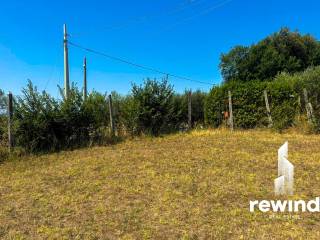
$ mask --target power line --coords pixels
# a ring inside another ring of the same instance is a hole
[[[164,30],[167,30],[179,25],[185,22],[193,19],[200,16],[208,14],[212,11],[216,10],[216,9],[220,8],[234,0],[225,0],[223,1],[218,3],[212,4],[214,5],[209,6],[205,9],[188,17],[184,18],[179,21],[176,22],[171,25],[167,26]]]
[[[150,67],[132,62],[118,57],[112,56],[108,54],[89,48],[85,47],[75,43],[69,41],[68,43],[73,46],[83,50],[89,52],[102,56],[103,56],[112,60],[120,62],[139,68],[150,71],[165,75],[179,79],[188,81],[195,82],[202,84],[210,85],[213,86],[214,84],[206,82],[196,80],[185,77],[170,73],[159,70],[155,68]]]
[[[54,65],[51,71],[50,77],[47,80],[44,86],[44,90],[45,92],[50,82],[56,75],[58,62],[60,56],[58,55],[57,55],[54,61]]]
[[[100,31],[118,30],[119,29],[125,28],[133,24],[144,22],[154,19],[159,17],[168,15],[168,16],[176,14],[192,6],[194,6],[198,5],[204,1],[207,1],[205,0],[186,0],[182,3],[181,3],[176,7],[172,9],[166,11],[162,11],[154,14],[145,15],[143,16],[130,19],[128,19],[125,21],[121,23],[111,25],[100,28]],[[75,37],[81,36],[84,35],[88,35],[88,33],[82,32],[75,32],[77,33],[70,34],[70,36]]]

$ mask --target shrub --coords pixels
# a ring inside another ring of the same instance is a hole
[[[274,107],[272,112],[274,125],[274,128],[280,132],[284,129],[289,127],[293,125],[296,112],[296,109],[294,105],[293,106],[291,100],[287,101],[281,102],[283,103],[279,105]]]
[[[108,121],[108,113],[107,102],[104,95],[94,92],[89,95],[86,101],[83,101],[81,92],[73,85],[70,90],[68,98],[61,101],[57,101],[51,97],[45,92],[39,93],[30,81],[27,88],[23,89],[23,96],[18,98],[14,111],[15,135],[17,145],[25,148],[28,152],[51,151],[55,151],[63,149],[79,147],[94,143],[101,143],[106,136],[105,128]]]
[[[139,119],[138,104],[136,100],[130,95],[120,98],[118,102],[118,109],[117,114],[118,114],[117,118],[120,126],[123,130],[123,132],[128,134],[132,136],[138,134],[139,134],[139,130],[140,130],[138,126],[139,122],[138,117]]]
[[[173,91],[172,86],[168,84],[167,80],[163,80],[159,82],[155,80],[147,79],[143,86],[138,86],[134,84],[132,88],[132,92],[133,102],[132,106],[137,113],[136,121],[137,133],[144,133],[154,135],[158,135],[163,132],[167,132],[167,130],[171,128],[170,123],[170,115],[172,112],[172,107]]]
[[[205,107],[206,111],[206,122],[211,125],[217,127],[222,124],[223,117],[222,113],[225,111],[229,112],[228,99],[228,91],[231,91],[232,97],[233,106],[234,122],[235,126],[242,128],[253,128],[257,126],[261,126],[265,125],[266,118],[266,114],[263,96],[263,90],[266,84],[264,82],[252,81],[251,82],[245,83],[230,82],[221,86],[215,87],[211,90],[207,99]]]
[[[251,128],[259,126],[267,126],[268,122],[264,99],[263,98],[263,90],[267,90],[274,126],[278,131],[293,126],[297,118],[301,114],[306,115],[306,103],[304,100],[303,88],[307,89],[309,102],[312,104],[314,116],[313,122],[311,126],[314,132],[320,132],[320,80],[320,67],[310,68],[303,72],[294,74],[283,73],[279,75],[272,81],[266,82],[254,81],[250,81],[246,83],[240,82],[229,82],[211,89],[206,100],[205,109],[206,122],[214,127],[218,127],[222,122],[221,110],[228,110],[227,91],[231,89],[233,97],[234,119],[236,127],[245,128]]]
[[[170,121],[174,130],[182,129],[187,127],[188,121],[188,97],[189,91],[186,90],[183,94],[181,94],[175,93],[173,97],[173,108]],[[194,92],[193,91],[191,99],[192,113],[192,121],[193,125],[204,124],[204,105],[206,94],[198,90]]]
[[[205,105],[205,100],[207,96],[207,93],[198,90],[192,93],[192,121],[196,124],[194,125],[200,124],[204,124],[205,120],[205,115],[204,111]]]
[[[217,127],[221,125],[223,117],[221,111],[229,111],[228,106],[228,91],[230,90],[232,94],[234,121],[235,126],[244,129],[259,127],[268,126],[268,121],[266,108],[264,98],[263,91],[267,90],[271,113],[275,127],[279,130],[292,126],[294,121],[295,116],[298,111],[298,107],[297,103],[300,93],[295,91],[297,84],[294,80],[290,79],[291,75],[283,75],[270,82],[252,81],[244,83],[245,82],[230,82],[226,83],[221,86],[214,87],[210,92],[206,100],[205,108],[206,122],[212,126]]]
[[[226,105],[225,101],[226,97],[226,93],[224,88],[219,86],[214,86],[211,90],[208,95],[205,102],[205,120],[206,124],[211,125],[214,127],[217,127],[221,125],[223,121],[223,116],[222,112],[226,110]]]
[[[70,149],[95,144],[100,144],[110,140],[110,117],[107,96],[94,91],[84,100],[82,94],[76,86],[72,85],[67,99],[62,95],[62,100],[56,100],[45,92],[39,92],[35,86],[29,81],[28,85],[22,92],[22,96],[18,98],[15,104],[14,119],[14,125],[16,145],[22,147],[29,152],[43,152],[56,151],[64,149]],[[187,123],[187,94],[174,94],[172,86],[168,84],[166,80],[159,81],[147,79],[142,86],[133,85],[131,94],[127,96],[122,96],[114,92],[111,93],[113,102],[114,120],[117,130],[118,136],[127,133],[134,135],[143,133],[156,136],[162,133],[166,133],[178,130]],[[204,117],[203,108],[205,94],[199,91],[193,94],[192,101],[194,122],[199,123],[203,122]]]
[[[94,143],[98,143],[100,144],[104,142],[108,133],[108,127],[110,122],[109,115],[109,110],[108,103],[106,99],[107,96],[94,91],[87,98],[83,103],[80,109],[82,113],[84,123],[85,123],[83,127],[88,130],[88,139],[84,140],[79,138],[79,140],[85,143],[89,141],[90,145]]]
[[[59,114],[58,109],[59,108],[58,103],[45,92],[39,93],[36,87],[34,87],[30,81],[27,88],[23,89],[23,97],[19,97],[14,112],[14,119],[16,127],[15,138],[17,144],[26,148],[27,151],[35,151],[56,149],[59,142],[55,129],[56,122],[55,120]]]

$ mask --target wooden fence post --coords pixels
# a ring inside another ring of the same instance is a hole
[[[234,130],[233,115],[232,102],[232,98],[231,91],[228,91],[229,105],[229,114],[230,112],[229,121],[230,127],[232,131]]]
[[[188,128],[191,129],[192,129],[192,93],[190,90],[188,93]]]
[[[298,104],[300,112],[301,112],[302,108],[301,102],[301,98],[302,97],[298,96],[298,101],[297,99],[298,103]]]
[[[268,91],[264,90],[264,97],[266,106],[267,112],[269,123],[269,127],[272,127],[273,125],[273,124],[270,108],[268,98],[267,92]]]
[[[112,101],[112,97],[113,96],[109,95],[109,107],[110,119],[110,123],[111,135],[114,136],[115,136],[115,130],[114,121],[113,108]]]
[[[307,116],[309,123],[312,123],[313,121],[313,111],[312,104],[309,102],[308,97],[307,89],[305,88],[303,89],[304,97],[305,104],[307,115]]]
[[[8,115],[8,144],[9,152],[11,152],[13,147],[13,143],[12,126],[13,110],[13,97],[11,92],[9,92],[8,97],[8,107],[7,111]]]

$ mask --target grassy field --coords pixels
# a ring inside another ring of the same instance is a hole
[[[20,161],[9,161],[0,165],[0,239],[7,239],[320,239],[320,213],[279,214],[273,219],[271,213],[249,212],[249,201],[257,199],[275,199],[273,192],[273,182],[277,175],[277,150],[287,139],[289,143],[289,159],[295,166],[295,194],[292,198],[310,200],[320,195],[320,136],[293,134],[279,134],[263,131],[230,132],[223,130],[212,131],[206,130],[168,136],[161,138],[143,138],[126,141],[113,146],[91,148],[34,157],[26,157]]]

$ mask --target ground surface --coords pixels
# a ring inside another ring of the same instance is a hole
[[[312,136],[293,134],[279,134],[261,131],[234,132],[220,131],[197,131],[187,134],[172,135],[161,138],[146,138],[126,141],[113,146],[92,148],[35,157],[29,157],[13,162],[6,162],[0,165],[0,239],[7,239],[236,239],[320,239],[320,213],[309,214],[305,213],[292,215],[280,214],[274,219],[270,213],[249,213],[249,201],[256,199],[274,199],[273,190],[273,182],[277,172],[277,150],[285,141],[289,139],[289,159],[295,166],[295,198],[309,200],[320,195],[320,136]]]

